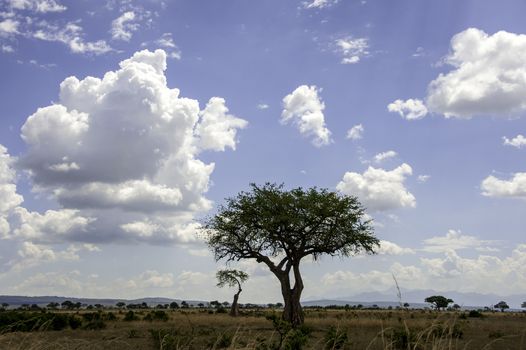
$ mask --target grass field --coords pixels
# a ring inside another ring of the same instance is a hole
[[[24,321],[17,321],[8,326],[3,325],[0,337],[0,349],[162,349],[277,349],[281,340],[281,349],[430,349],[434,350],[449,349],[526,349],[526,314],[509,312],[503,313],[484,312],[483,317],[470,317],[464,312],[440,312],[425,310],[337,310],[313,309],[306,310],[305,327],[299,331],[288,331],[286,326],[274,323],[267,318],[273,314],[272,310],[246,311],[244,315],[234,318],[222,313],[211,313],[207,310],[190,309],[186,310],[135,310],[132,316],[125,310],[116,310],[99,312],[77,311],[55,311],[56,315],[62,315],[77,320],[70,324],[57,323],[52,317],[40,322],[33,322],[38,315],[25,312],[31,328],[24,331],[15,331]]]

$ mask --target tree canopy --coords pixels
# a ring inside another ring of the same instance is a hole
[[[308,189],[298,188],[287,190],[281,185],[268,183],[263,186],[251,184],[250,191],[242,191],[235,197],[226,199],[226,203],[218,208],[216,215],[208,218],[203,225],[206,241],[213,252],[216,260],[237,261],[244,259],[254,259],[259,263],[265,263],[280,281],[285,304],[284,318],[295,326],[304,323],[299,300],[303,286],[299,265],[302,258],[309,256],[316,260],[323,255],[347,257],[360,252],[373,253],[379,244],[378,240],[373,234],[372,226],[365,216],[365,210],[356,197],[314,187]],[[294,286],[292,287],[289,273],[294,273]]]
[[[424,302],[430,303],[438,310],[445,308],[447,308],[449,304],[454,302],[453,300],[440,295],[436,295],[428,297],[427,297]]]

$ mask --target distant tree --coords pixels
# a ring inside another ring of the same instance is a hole
[[[526,301],[524,302],[522,302],[521,307],[522,308],[526,308]]]
[[[178,309],[179,307],[178,303],[174,301],[175,302],[171,302],[169,305],[169,308],[172,309]]]
[[[226,284],[230,287],[236,287],[237,285],[238,291],[234,295],[233,301],[231,306],[230,315],[233,316],[238,316],[239,312],[238,302],[239,296],[242,291],[241,285],[249,278],[248,274],[242,271],[231,269],[217,270],[216,277],[218,281],[217,286],[220,287],[224,287]],[[229,305],[223,305],[226,307]]]
[[[182,301],[181,303],[181,307],[184,308],[189,308],[189,305],[186,301]]]
[[[279,308],[283,308],[284,304],[283,306],[283,303],[279,302],[277,304],[276,302],[276,307]]]
[[[1,304],[2,308],[7,309],[9,307],[9,303],[4,302]]]
[[[266,183],[263,187],[252,184],[249,192],[240,192],[236,197],[227,199],[225,205],[219,207],[217,214],[206,220],[203,229],[207,243],[214,253],[215,260],[237,261],[243,259],[252,259],[259,263],[264,263],[280,282],[283,299],[285,304],[282,319],[289,322],[294,328],[304,323],[304,317],[300,300],[304,285],[300,269],[301,260],[307,257],[317,260],[323,255],[347,257],[360,252],[374,253],[380,242],[373,234],[373,229],[365,215],[365,210],[356,197],[345,195],[325,189],[312,188],[308,189],[298,188],[287,191],[283,185]]]
[[[198,303],[198,307],[200,308],[204,308],[205,304],[203,303]]]
[[[494,305],[494,308],[499,309],[500,309],[502,313],[503,311],[504,313],[505,309],[509,309],[509,308],[508,304],[504,301],[501,301]]]
[[[82,305],[82,304],[81,302],[77,302],[73,304],[73,308],[78,309],[80,309]]]
[[[75,305],[72,301],[68,300],[66,300],[62,302],[61,305],[62,308],[65,309],[71,310],[72,309],[76,306]]]
[[[146,302],[142,302],[141,304],[141,308],[146,309],[148,309],[149,308],[147,303]]]
[[[102,304],[98,303],[93,305],[96,307],[94,308],[99,309],[103,309],[104,307]]]
[[[456,310],[460,310],[461,308],[461,306],[460,305],[455,303],[452,307],[452,309]]]
[[[124,308],[126,305],[126,304],[127,303],[120,301],[116,303],[116,306],[120,309]]]
[[[410,307],[410,304],[406,302],[404,304],[403,302],[403,307],[407,309],[408,308]]]
[[[55,302],[51,302],[47,304],[46,307],[53,310],[58,308],[60,305],[59,303]]]
[[[435,296],[426,297],[425,302],[432,304],[435,309],[438,310],[447,308],[450,303],[453,303],[453,300],[440,295],[433,295]]]
[[[220,307],[221,305],[221,303],[217,300],[212,300],[214,301],[210,301],[209,304],[211,307],[216,308]]]

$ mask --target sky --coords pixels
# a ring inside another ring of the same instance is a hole
[[[526,29],[524,1],[430,0],[226,0],[216,1],[194,0],[0,0],[0,294],[128,298],[159,296],[183,299],[230,300],[232,290],[216,288],[215,272],[226,265],[216,262],[199,235],[199,222],[227,198],[249,188],[249,183],[281,182],[288,188],[318,186],[360,198],[381,242],[377,255],[303,261],[304,285],[303,299],[342,298],[365,292],[394,290],[394,275],[401,289],[494,293],[505,296],[526,291],[526,160]],[[249,273],[240,302],[280,302],[279,284],[266,268],[250,260],[231,265]]]

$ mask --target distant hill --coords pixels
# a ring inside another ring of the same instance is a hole
[[[154,306],[160,304],[168,304],[174,301],[181,305],[182,299],[175,299],[160,297],[152,297],[136,299],[113,299],[83,298],[56,296],[16,296],[0,295],[0,303],[7,303],[11,306],[15,307],[24,304],[36,304],[40,306],[45,306],[51,302],[61,303],[67,300],[74,302],[74,303],[79,302],[82,304],[90,305],[99,304],[106,306],[114,306],[118,302],[124,302],[127,304],[140,304],[144,302],[150,306]],[[207,304],[208,302],[193,300],[184,300],[191,305],[196,305],[200,303],[203,303]]]

